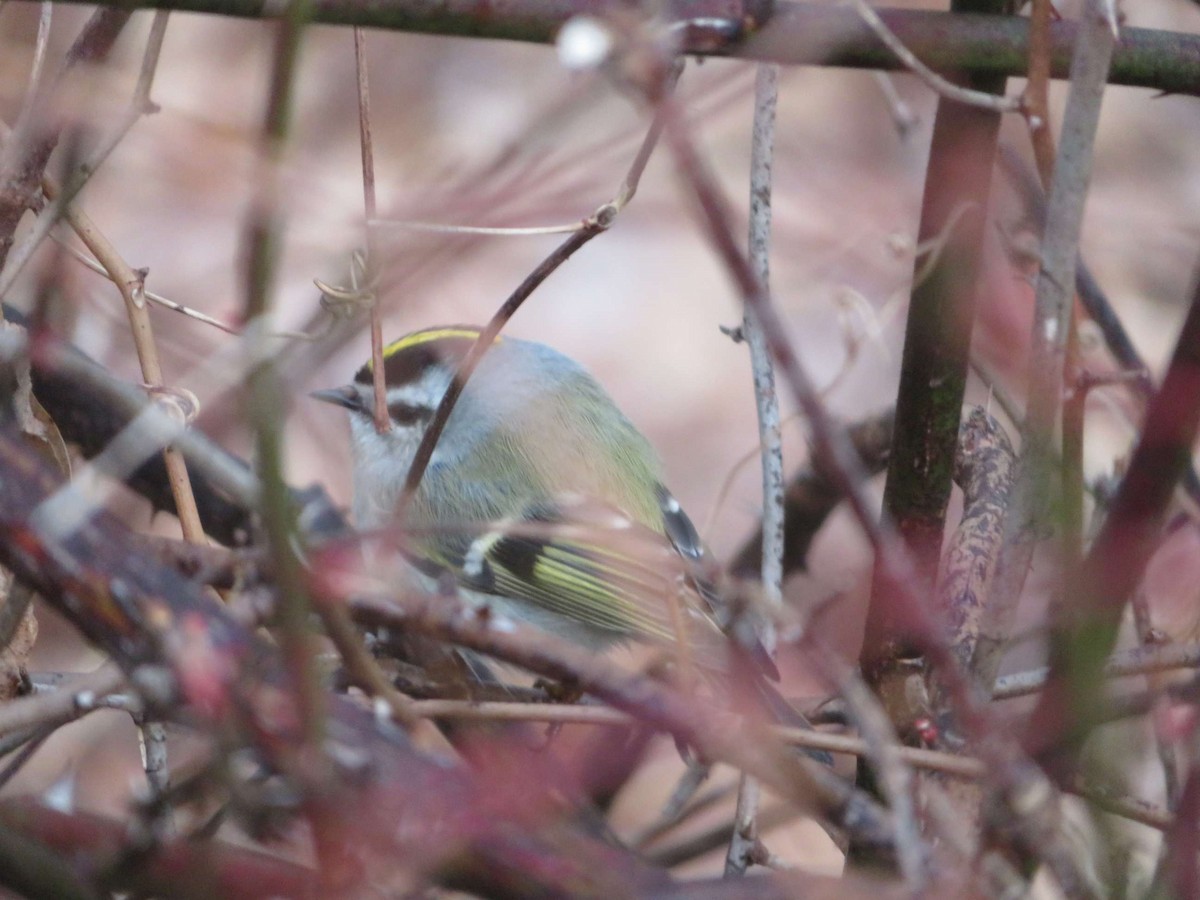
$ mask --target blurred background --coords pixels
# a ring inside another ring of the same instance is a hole
[[[760,509],[756,425],[747,351],[719,331],[740,321],[739,296],[703,237],[665,152],[657,151],[636,197],[609,232],[588,244],[528,300],[507,330],[553,345],[587,365],[660,451],[670,486],[723,560],[753,531]],[[782,74],[775,164],[772,290],[806,368],[836,415],[852,423],[892,405],[935,97],[911,76],[797,67]],[[379,215],[390,220],[480,226],[542,226],[578,221],[614,196],[648,124],[642,110],[603,81],[565,71],[550,47],[371,31],[368,38]],[[258,22],[172,13],[152,94],[160,110],[137,123],[78,200],[132,266],[148,268],[147,288],[237,327],[245,295],[242,251],[271,56],[272,27]],[[279,329],[310,333],[283,356],[291,395],[287,458],[292,483],[322,482],[340,501],[350,502],[346,424],[339,410],[306,399],[309,391],[346,382],[369,354],[366,321],[329,332],[314,281],[347,285],[352,251],[365,245],[353,43],[350,29],[312,26],[305,35],[292,131],[283,172],[284,244],[275,292]],[[1157,374],[1174,339],[1190,287],[1200,226],[1200,111],[1193,99],[1111,87],[1105,99],[1083,238],[1083,254]],[[437,323],[481,323],[562,238],[450,236],[397,227],[380,230],[380,298],[386,313],[385,339]],[[1022,214],[998,176],[990,261],[975,339],[978,359],[996,390],[1020,399],[1032,288],[1005,251],[1022,232]],[[100,714],[58,733],[21,775],[26,790],[74,772],[86,806],[121,809],[140,774],[134,729],[118,714]],[[702,141],[744,223],[754,66],[740,61],[689,62],[679,88]],[[123,307],[114,287],[46,244],[15,288],[11,302],[30,303],[39,266],[61,266],[68,302],[56,314],[66,336],[122,376],[139,379]],[[813,545],[809,571],[788,587],[794,603],[825,604],[822,625],[851,658],[860,639],[870,558],[847,515],[838,513]],[[89,93],[66,108],[88,147],[119,117],[135,82],[152,14],[139,11]],[[212,373],[196,371],[231,335],[157,308],[153,313],[168,383],[201,392]],[[39,6],[11,2],[0,7],[0,113],[10,125],[23,99]],[[1112,470],[1133,436],[1132,408],[1119,392],[1095,391],[1089,416],[1088,469],[1092,478]],[[68,628],[45,612],[33,666],[40,670],[84,670],[99,661]],[[1184,0],[1145,0],[1126,9],[1127,24],[1187,31],[1200,29],[1200,8]],[[199,425],[239,454],[248,447],[237,391],[205,404]],[[52,69],[91,10],[56,6],[49,55]],[[804,429],[784,394],[786,468],[793,472],[807,461]],[[131,520],[171,534],[175,524],[131,498],[123,502]],[[1011,116],[1004,137],[1023,156],[1029,155],[1025,123]],[[975,377],[968,399],[987,403],[990,385]],[[1056,126],[1065,91],[1056,83],[1051,96]],[[1111,365],[1098,348],[1087,364],[1100,372]],[[819,693],[800,674],[793,692]],[[1040,614],[1032,602],[1026,627]]]

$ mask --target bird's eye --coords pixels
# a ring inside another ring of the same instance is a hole
[[[396,423],[402,425],[412,425],[429,417],[430,411],[429,407],[397,401],[388,404],[389,417]]]

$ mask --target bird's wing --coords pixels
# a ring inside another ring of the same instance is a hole
[[[719,569],[690,519],[674,496],[661,483],[657,489],[664,532],[684,562],[688,578],[707,613],[725,634],[735,634],[738,643],[754,660],[765,675],[773,680],[779,680],[779,672],[762,642],[759,630],[762,622],[746,616],[745,611],[740,615],[732,609],[718,587]]]
[[[473,541],[458,571],[465,587],[543,609],[614,640],[628,638],[670,643],[683,639],[694,645],[703,634],[719,635],[719,630],[692,588],[684,561],[664,537],[607,506],[578,497],[562,497],[525,509],[520,516],[505,519]]]

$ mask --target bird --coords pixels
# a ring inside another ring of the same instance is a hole
[[[710,679],[730,672],[731,633],[740,651],[751,660],[773,718],[807,727],[808,722],[762,680],[779,677],[754,628],[733,628],[740,620],[717,587],[716,564],[689,517],[664,483],[662,462],[652,446],[593,376],[573,359],[544,344],[500,334],[493,338],[462,390],[404,514],[407,556],[414,567],[431,577],[452,577],[462,595],[477,606],[511,617],[598,652],[630,640],[675,650]],[[359,529],[376,529],[395,524],[408,473],[426,429],[481,330],[470,325],[443,325],[416,330],[384,346],[382,357],[389,427],[381,432],[374,422],[374,362],[365,362],[348,385],[314,392],[312,396],[349,412],[353,481],[353,515]]]

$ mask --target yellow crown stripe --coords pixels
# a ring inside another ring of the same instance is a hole
[[[449,327],[447,328],[434,328],[415,332],[404,336],[388,344],[383,348],[382,355],[385,360],[408,349],[444,339],[460,339],[475,340],[479,335],[481,330],[477,328]],[[368,360],[367,366],[369,371],[372,367],[373,360]],[[498,343],[503,339],[498,335],[493,343]]]

